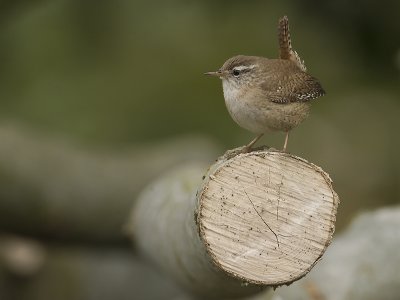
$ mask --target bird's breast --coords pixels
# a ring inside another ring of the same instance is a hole
[[[252,132],[257,133],[263,133],[269,130],[265,125],[265,109],[260,110],[253,98],[249,92],[245,87],[237,88],[233,85],[227,82],[223,81],[223,87],[225,102],[227,108],[229,113],[235,122],[240,126]]]
[[[225,103],[229,113],[235,122],[240,126],[254,133],[265,133],[269,131],[286,131],[295,127],[300,123],[308,116],[309,108],[309,103],[295,103],[281,104],[273,103],[260,92],[254,89],[243,87],[239,89],[228,82],[223,81],[223,87]]]

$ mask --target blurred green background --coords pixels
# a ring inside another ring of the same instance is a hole
[[[58,0],[2,0],[0,4],[0,82],[0,191],[0,233],[29,235],[41,243],[48,255],[41,274],[26,281],[4,272],[2,268],[9,260],[0,255],[0,299],[132,299],[132,295],[146,294],[148,299],[154,299],[157,286],[159,299],[165,298],[166,284],[157,271],[152,273],[132,253],[130,246],[120,250],[121,226],[141,185],[177,158],[170,154],[165,160],[153,158],[151,151],[140,146],[167,143],[181,136],[203,136],[220,146],[220,153],[248,142],[254,136],[235,124],[225,108],[220,80],[203,76],[203,72],[217,70],[227,58],[239,54],[277,57],[277,20],[284,15],[289,15],[293,45],[305,62],[310,73],[320,79],[327,95],[315,101],[309,119],[292,132],[288,151],[319,165],[330,174],[341,200],[336,222],[339,232],[360,211],[400,203],[400,22],[400,1],[383,0],[379,1],[258,1],[172,0],[168,1],[122,0],[106,1]],[[277,148],[283,147],[284,133],[274,133],[264,137],[261,143]],[[16,243],[7,253],[13,257],[14,249],[31,249],[29,242]],[[25,133],[9,139],[14,133],[6,128],[12,128]],[[0,251],[8,239],[0,236]],[[53,147],[53,141],[62,141],[61,146]],[[175,156],[184,158],[184,149]],[[74,207],[71,215],[67,203]],[[174,288],[169,294],[180,294]],[[35,293],[36,286],[44,291]],[[36,258],[40,266],[43,257]],[[39,146],[44,135],[43,149]],[[36,168],[43,165],[43,172]]]
[[[321,1],[311,0],[299,2],[241,1],[143,1],[114,0],[86,1],[73,0],[55,1],[2,1],[0,5],[1,22],[0,26],[0,116],[2,124],[16,124],[47,135],[61,137],[90,148],[122,149],[134,145],[168,139],[182,135],[204,135],[221,144],[224,149],[242,145],[252,139],[252,134],[240,128],[232,121],[225,108],[220,80],[203,77],[202,72],[216,70],[230,56],[242,54],[276,57],[278,52],[276,30],[278,18],[286,14],[290,19],[293,45],[305,61],[309,72],[320,79],[328,95],[315,101],[310,119],[294,131],[289,142],[289,151],[322,166],[332,177],[341,202],[338,220],[340,228],[358,211],[400,202],[400,158],[399,154],[400,103],[400,1],[379,1]],[[278,148],[282,147],[284,135],[277,133],[263,138],[262,143]]]

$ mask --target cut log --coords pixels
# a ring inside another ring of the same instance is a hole
[[[241,297],[255,293],[263,288],[289,284],[307,274],[324,253],[332,238],[339,199],[332,187],[332,181],[322,169],[298,157],[285,153],[264,149],[244,154],[237,149],[228,152],[211,166],[201,182],[201,173],[205,166],[187,165],[167,173],[143,191],[137,200],[128,228],[138,248],[152,261],[187,289],[202,297],[213,298],[226,298]]]

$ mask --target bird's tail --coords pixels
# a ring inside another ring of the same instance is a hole
[[[279,57],[282,59],[288,59],[290,58],[290,54],[292,51],[291,41],[289,29],[289,25],[287,16],[283,16],[279,21],[278,31],[279,47]]]
[[[299,68],[303,70],[304,71],[306,71],[306,67],[304,63],[300,58],[296,51],[292,49],[290,33],[289,28],[289,24],[288,17],[284,16],[279,20],[278,31],[279,53],[279,57],[282,59],[286,59],[291,60],[297,64]]]

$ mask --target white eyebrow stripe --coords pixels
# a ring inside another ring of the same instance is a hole
[[[258,65],[253,65],[255,64],[248,66],[242,65],[235,67],[232,69],[240,71],[248,69],[252,69],[256,67]]]

